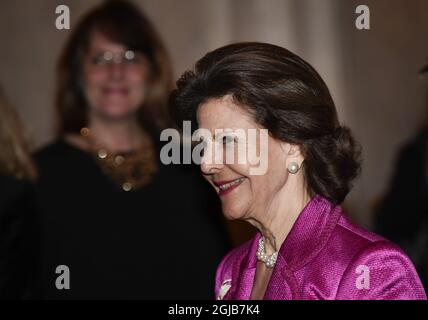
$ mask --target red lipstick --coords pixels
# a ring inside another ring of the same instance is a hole
[[[223,196],[229,193],[240,185],[245,179],[246,178],[242,177],[237,179],[226,181],[213,181],[214,185],[216,185],[219,189],[219,196]]]

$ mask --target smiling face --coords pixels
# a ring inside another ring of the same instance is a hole
[[[217,142],[213,144],[211,161],[202,160],[201,169],[204,176],[215,189],[220,196],[223,212],[228,219],[249,219],[266,212],[278,204],[283,193],[289,177],[287,165],[294,160],[300,164],[303,160],[301,154],[292,151],[296,148],[287,143],[279,141],[269,136],[267,140],[267,156],[268,162],[267,171],[262,175],[251,175],[251,169],[257,161],[251,158],[251,154],[260,154],[261,145],[258,133],[254,142],[249,139],[243,140],[235,134],[238,130],[247,132],[254,130],[260,134],[261,127],[257,125],[243,108],[235,104],[230,96],[210,100],[198,107],[197,116],[199,128],[209,130]],[[248,152],[247,162],[241,163],[236,156],[234,162],[224,161],[214,161],[219,149],[223,147],[223,156],[229,148],[234,148],[235,155],[240,143],[244,143],[247,150],[256,150],[258,153]],[[222,129],[226,131],[219,137],[215,135],[217,129]]]
[[[123,45],[112,42],[101,34],[93,31],[90,40],[89,49],[84,58],[83,67],[83,76],[84,92],[91,112],[98,116],[109,119],[121,119],[135,114],[138,109],[144,103],[144,90],[147,80],[148,68],[148,64],[144,56],[139,53],[131,51]]]

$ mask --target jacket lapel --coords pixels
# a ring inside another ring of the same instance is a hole
[[[232,286],[228,298],[234,300],[249,300],[253,286],[257,260],[256,255],[259,240],[261,237],[260,233],[257,233],[253,239],[249,250],[243,254],[241,258],[237,260],[233,267],[232,274]]]
[[[284,258],[280,255],[278,255],[277,261],[268,284],[263,300],[285,300],[298,299],[295,297],[293,297],[293,289],[290,285],[295,282],[293,278],[288,275],[285,271],[287,270],[287,264]]]

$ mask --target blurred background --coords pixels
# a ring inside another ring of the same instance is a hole
[[[175,79],[206,52],[228,43],[247,40],[268,42],[286,47],[309,61],[320,73],[327,83],[335,99],[342,121],[351,127],[363,147],[364,164],[362,174],[345,203],[348,213],[358,222],[369,228],[373,225],[372,208],[385,192],[391,177],[398,148],[412,136],[425,117],[427,109],[425,88],[427,82],[421,80],[417,73],[428,57],[428,2],[424,0],[367,0],[363,3],[371,8],[370,30],[357,30],[355,26],[356,15],[355,8],[362,2],[350,0],[187,0],[135,0],[136,4],[144,10],[165,41],[173,62]],[[34,147],[41,147],[53,138],[54,121],[52,112],[55,83],[55,66],[59,53],[74,25],[87,10],[100,2],[96,0],[57,1],[51,0],[38,1],[18,0],[0,3],[0,36],[2,40],[0,54],[0,81],[12,105],[16,107],[25,124],[30,130]],[[57,30],[55,26],[55,7],[63,3],[70,8],[71,30]]]

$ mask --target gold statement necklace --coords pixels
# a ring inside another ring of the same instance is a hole
[[[110,152],[105,148],[97,145],[91,136],[89,128],[84,127],[80,131],[81,136],[85,139],[89,147],[90,152],[105,174],[124,191],[128,192],[145,186],[152,182],[154,176],[158,169],[157,162],[152,142],[149,138],[145,138],[143,144],[138,150],[121,153],[116,153]]]

